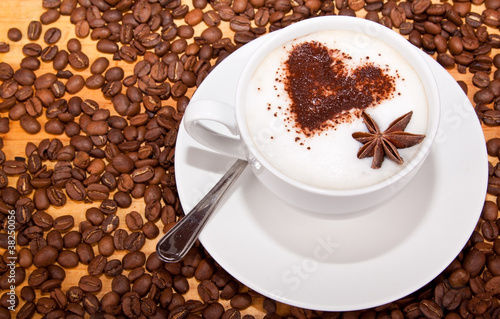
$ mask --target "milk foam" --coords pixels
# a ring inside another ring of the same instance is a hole
[[[300,38],[270,53],[257,68],[246,93],[246,115],[248,128],[254,142],[260,153],[276,168],[291,178],[314,187],[325,189],[353,189],[372,185],[391,177],[405,166],[419,149],[420,145],[399,150],[405,164],[399,165],[386,158],[380,169],[371,169],[372,158],[358,159],[357,153],[362,144],[351,137],[354,132],[368,131],[361,118],[356,118],[348,123],[339,124],[325,132],[306,137],[285,126],[290,115],[285,110],[291,102],[282,83],[275,80],[283,68],[293,44],[309,41],[317,41],[332,49],[337,49],[352,57],[351,62],[354,66],[369,57],[369,61],[383,69],[388,68],[388,73],[396,76],[396,90],[393,97],[365,110],[376,122],[383,132],[394,119],[413,110],[413,116],[405,131],[417,134],[426,134],[428,112],[425,92],[421,82],[414,70],[401,55],[393,50],[381,41],[374,39],[367,41],[355,41],[364,38],[354,31],[321,31]]]

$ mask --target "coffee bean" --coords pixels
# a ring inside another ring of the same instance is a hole
[[[207,303],[212,303],[217,301],[219,296],[219,291],[216,285],[212,282],[208,280],[203,280],[198,286],[198,292],[202,300]],[[176,286],[176,277],[178,282],[182,282],[184,281],[180,281],[180,277],[176,276],[174,276],[174,289]]]
[[[498,237],[499,233],[500,233],[498,225],[494,222],[492,221],[485,221],[482,225],[481,227],[482,233],[485,238],[486,239],[491,241]]]
[[[93,247],[88,244],[84,242],[78,245],[76,249],[76,252],[79,257],[81,263],[87,266],[94,257],[94,253],[92,248]],[[83,238],[83,233],[82,236]]]
[[[466,254],[464,258],[463,265],[464,269],[468,271],[470,273],[471,277],[474,277],[478,275],[481,270],[482,270],[486,262],[486,258],[484,254],[474,249],[471,250],[471,251]]]
[[[85,84],[85,79],[80,75],[75,75],[71,77],[67,80],[66,87],[66,91],[71,94],[75,94],[79,92],[84,88]]]
[[[13,42],[17,42],[21,40],[22,38],[22,31],[17,28],[10,28],[7,32],[7,36],[9,40]]]
[[[118,216],[114,214],[110,214],[104,219],[101,225],[101,228],[105,234],[109,234],[111,233],[118,228],[119,224],[119,218]],[[124,243],[125,246],[125,240],[123,243]]]
[[[117,259],[113,259],[113,260],[108,261],[104,269],[104,272],[107,276],[112,277],[116,277],[120,275],[123,271],[123,267],[121,261]]]
[[[53,27],[48,29],[47,29],[44,35],[44,41],[48,44],[53,44],[60,40],[62,34],[60,29]]]
[[[90,184],[87,188],[87,195],[89,199],[94,200],[103,200],[108,198],[109,194],[109,188],[106,186],[101,184],[93,183],[95,184]]]
[[[129,173],[133,170],[134,166],[134,163],[132,159],[128,156],[124,154],[119,154],[113,158],[112,163],[113,166],[118,172],[123,173]]]
[[[136,211],[132,211],[126,215],[126,219],[125,220],[127,225],[130,230],[138,230],[142,228],[143,224],[142,216],[137,212]]]
[[[230,299],[239,291],[239,284],[234,280],[232,280],[228,282],[221,291],[220,296],[223,299],[229,300]]]
[[[66,233],[63,238],[64,248],[69,249],[75,248],[81,243],[82,237],[81,233],[77,231],[71,231],[67,233]]]
[[[124,248],[132,252],[138,251],[144,246],[145,242],[145,237],[143,233],[141,232],[131,232],[127,237],[124,242]]]
[[[112,291],[117,293],[120,295],[122,295],[130,291],[130,282],[126,276],[122,275],[118,275],[112,278],[111,287]]]
[[[46,267],[52,264],[57,260],[58,256],[58,252],[56,248],[52,246],[48,245],[38,250],[38,251],[33,257],[33,263],[37,268],[41,268]]]
[[[35,41],[39,39],[41,35],[42,29],[42,24],[38,21],[31,21],[28,26],[27,35],[28,39],[32,41]]]
[[[87,55],[81,51],[75,51],[77,52],[72,52],[68,57],[69,64],[74,68],[78,70],[86,69],[89,65],[89,59]]]
[[[102,287],[102,283],[100,279],[97,277],[90,275],[85,275],[80,278],[78,285],[78,287],[84,291],[85,292],[89,292],[94,293],[100,291]]]
[[[40,22],[45,25],[47,25],[57,21],[58,20],[60,16],[60,12],[56,9],[55,8],[51,8],[40,15]]]
[[[101,255],[97,255],[92,259],[88,265],[88,266],[87,270],[90,275],[97,276],[103,273],[105,267],[107,263],[107,259],[106,257]]]
[[[82,239],[85,243],[89,244],[93,244],[98,242],[103,236],[103,230],[96,226],[92,226],[85,229],[82,234]]]
[[[217,302],[215,302],[207,305],[207,306],[203,311],[203,317],[209,319],[221,318],[224,312],[224,306]]]
[[[231,297],[230,306],[236,309],[241,310],[248,308],[251,305],[252,301],[252,297],[247,293],[241,293],[236,295],[232,298]]]
[[[98,245],[98,249],[100,254],[106,257],[113,255],[115,251],[115,249],[113,241],[113,237],[109,235],[105,235],[99,242]]]
[[[74,252],[70,250],[62,250],[59,254],[57,261],[62,267],[67,268],[72,268],[78,266],[79,262],[79,258],[75,251]]]
[[[38,268],[34,270],[33,270],[28,279],[28,286],[33,287],[37,288],[38,287],[49,278],[49,274],[46,268]]]
[[[75,35],[80,38],[84,38],[87,37],[90,31],[90,26],[88,21],[86,20],[81,20],[75,23]]]
[[[62,190],[52,186],[47,189],[47,196],[51,204],[58,207],[65,205],[66,201],[66,195]],[[54,227],[59,230],[63,231],[68,230],[74,225],[74,221],[72,216],[62,216],[57,218],[54,222]]]
[[[129,293],[125,293],[122,297],[122,309],[125,315],[129,317],[134,317],[139,316],[141,312],[140,305],[140,299],[137,293],[131,292],[127,292]]]
[[[134,251],[136,252],[131,252],[125,255],[122,260],[123,268],[127,270],[132,269],[143,266],[145,264],[146,258],[145,254],[144,253],[139,251]]]
[[[66,192],[70,198],[77,201],[81,201],[84,200],[87,195],[86,192],[85,186],[79,180],[72,178],[67,181],[65,185],[66,189]]]
[[[477,87],[482,88],[484,88],[488,86],[490,82],[490,78],[488,74],[485,72],[480,71],[475,73],[472,79],[473,84]]]

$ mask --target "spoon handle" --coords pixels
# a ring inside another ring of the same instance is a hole
[[[160,259],[166,262],[176,262],[182,259],[193,245],[210,216],[226,192],[247,166],[247,162],[243,160],[239,159],[233,165],[216,184],[193,209],[171,228],[159,241],[156,248],[157,253]]]

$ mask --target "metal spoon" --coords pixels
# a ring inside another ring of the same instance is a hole
[[[216,208],[226,192],[247,166],[247,162],[239,159],[233,165],[216,184],[191,211],[170,229],[159,241],[156,248],[157,253],[160,259],[166,262],[176,262],[182,259],[193,245],[207,221]]]

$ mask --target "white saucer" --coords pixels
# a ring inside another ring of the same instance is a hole
[[[468,240],[479,218],[485,197],[487,182],[487,156],[483,132],[470,101],[449,73],[431,58],[426,56],[439,84],[443,107],[440,132],[435,146],[419,174],[396,198],[366,214],[349,217],[326,218],[299,211],[268,193],[248,169],[243,173],[203,231],[200,240],[212,257],[235,278],[250,288],[264,295],[287,304],[310,309],[330,311],[343,311],[370,308],[399,299],[417,290],[435,278],[456,257]],[[177,141],[175,162],[177,185],[182,205],[187,214],[231,165],[234,160],[215,153],[198,144],[181,127]],[[214,69],[195,93],[193,99],[213,99],[232,103],[239,74],[248,58],[265,37],[261,37],[233,53]]]

